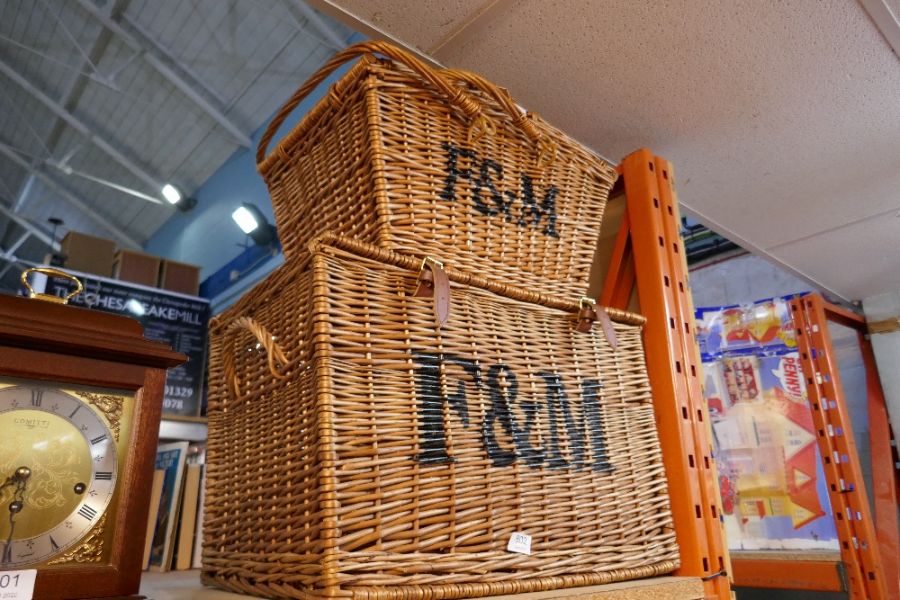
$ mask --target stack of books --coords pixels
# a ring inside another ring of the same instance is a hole
[[[205,469],[205,446],[184,441],[162,444],[158,447],[144,549],[144,568],[155,571],[183,570],[200,567],[202,534],[202,521]]]

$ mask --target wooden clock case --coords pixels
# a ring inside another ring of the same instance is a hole
[[[166,370],[185,361],[186,357],[163,344],[144,339],[142,327],[137,321],[126,317],[33,299],[0,295],[0,376],[131,390],[135,392],[135,407],[131,440],[119,482],[119,499],[114,521],[106,524],[114,530],[109,564],[57,566],[43,570],[39,567],[34,593],[34,600],[52,600],[98,598],[138,598],[153,469],[157,445]]]

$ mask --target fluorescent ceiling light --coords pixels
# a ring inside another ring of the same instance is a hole
[[[162,189],[162,194],[167,201],[172,204],[176,204],[180,201],[182,197],[179,191],[175,187],[170,184],[165,184]]]
[[[259,226],[259,223],[253,213],[245,206],[241,206],[232,213],[232,218],[245,234],[249,234],[256,230]]]

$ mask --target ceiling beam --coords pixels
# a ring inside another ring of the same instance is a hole
[[[171,84],[191,100],[208,115],[227,131],[242,147],[249,148],[253,145],[252,140],[222,111],[205,98],[185,79],[152,52],[150,46],[160,46],[155,41],[150,44],[150,38],[146,36],[148,43],[144,44],[126,30],[118,23],[106,14],[90,0],[78,0],[79,5],[118,37],[134,51],[138,53],[143,59]]]
[[[31,230],[26,229],[20,237],[11,245],[6,249],[7,254],[14,254],[28,239],[32,235]]]
[[[100,61],[112,37],[111,31],[101,30],[76,68],[61,97],[60,105],[67,110],[71,111],[75,108],[85,89],[90,77],[84,72],[87,67],[93,68],[96,74],[96,66]],[[65,129],[65,123],[58,115],[43,145],[51,159]],[[23,207],[33,186],[34,176],[29,174],[23,182],[13,205],[13,212],[19,212]],[[119,10],[124,0],[109,1],[104,10],[110,11]],[[40,166],[40,161],[35,159],[30,162],[34,168]],[[4,273],[0,273],[1,280]]]
[[[112,33],[103,28],[96,37],[74,73],[61,97],[60,105],[67,110],[71,111],[75,109],[87,86],[90,76],[84,72],[86,67],[99,64],[112,38]],[[46,145],[52,156],[60,139],[65,126],[63,121],[58,118],[48,137]],[[109,1],[104,11],[119,11],[124,0]]]
[[[113,21],[126,27],[126,31],[130,32],[143,47],[149,47],[175,67],[191,81],[193,86],[210,98],[215,100],[221,106],[227,108],[228,104],[219,92],[206,83],[192,68],[173,54],[170,50],[155,39],[147,29],[126,13],[122,13],[114,17]]]
[[[4,144],[0,143],[0,153],[22,168],[32,174],[55,192],[62,198],[113,236],[124,245],[133,249],[141,249],[143,245],[126,233],[117,225],[99,213],[84,200],[65,188],[46,173],[32,166],[12,149]],[[25,220],[3,207],[2,212],[20,224]],[[36,232],[34,227],[29,225],[35,235],[40,237]]]
[[[15,252],[23,245],[32,234],[31,231],[26,229],[22,235],[10,246],[4,250],[4,258],[8,260],[8,263],[4,269],[0,273],[0,280],[2,280],[6,273],[13,268],[19,259],[15,256]]]
[[[148,185],[152,189],[154,194],[159,194],[163,185],[158,178],[152,175],[123,154],[109,143],[98,133],[93,130],[58,103],[50,98],[14,69],[0,59],[0,72],[12,80],[28,92],[61,118],[68,124],[88,139],[129,171]]]
[[[54,251],[59,251],[59,244],[53,241],[51,237],[37,227],[29,221],[11,210],[4,204],[0,201],[0,212],[8,218],[45,243],[53,247]]]
[[[5,276],[11,269],[15,267],[19,260],[14,254],[10,253],[4,253],[0,258],[7,262],[6,267],[0,271],[0,280],[2,280]]]

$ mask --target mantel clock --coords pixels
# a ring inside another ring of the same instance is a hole
[[[79,598],[137,598],[154,461],[159,428],[166,370],[186,359],[161,343],[145,340],[140,323],[129,318],[64,305],[65,299],[31,293],[33,299],[0,295],[0,571],[37,569],[34,598],[52,600]],[[69,276],[53,269],[35,269],[54,276]]]

